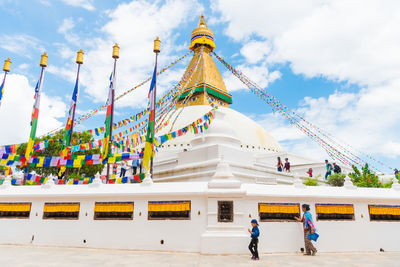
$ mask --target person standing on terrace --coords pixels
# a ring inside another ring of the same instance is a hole
[[[280,157],[277,157],[277,162],[278,160],[277,165],[277,170],[278,172],[282,172],[283,168],[283,164]]]
[[[289,173],[290,171],[290,161],[289,163],[288,158],[285,158],[284,171]]]

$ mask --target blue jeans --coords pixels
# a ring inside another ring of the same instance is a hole
[[[328,176],[332,175],[331,174],[331,171],[327,172],[326,172],[325,176],[325,180],[327,180]]]

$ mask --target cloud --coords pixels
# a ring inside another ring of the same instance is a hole
[[[74,28],[75,24],[72,18],[70,16],[69,18],[65,18],[63,21],[63,22],[59,28],[58,27],[58,32],[65,34],[66,33],[72,29]]]
[[[58,29],[58,32],[64,35],[65,39],[70,43],[76,44],[74,43],[79,43],[79,39],[77,35],[73,32],[73,30],[76,24],[75,23],[72,17],[68,17],[70,18],[65,18],[62,23]]]
[[[120,47],[120,57],[117,62],[116,89],[116,96],[144,80],[151,75],[154,64],[153,41],[158,35],[162,42],[162,51],[159,57],[159,66],[165,65],[182,55],[183,46],[176,44],[177,35],[176,30],[184,24],[198,17],[202,11],[202,7],[197,1],[171,0],[162,4],[158,2],[152,3],[145,1],[135,1],[120,4],[114,9],[107,12],[109,20],[100,30],[102,38],[82,39],[78,42],[87,44],[89,48],[85,51],[85,60],[81,70],[80,81],[84,92],[91,98],[94,103],[105,103],[109,84],[109,77],[113,67],[113,60],[111,55],[113,43],[118,43]],[[116,107],[142,107],[147,104],[148,86],[144,86],[117,102]],[[166,90],[171,88],[185,71],[181,69],[162,74],[159,79],[158,94],[160,95]],[[49,72],[60,76],[73,82],[72,74],[66,70],[72,69],[70,65],[49,68]],[[59,33],[70,33],[75,25],[73,21],[69,18],[64,20],[59,29]],[[60,45],[61,55],[71,53],[66,47]],[[193,14],[193,10],[198,13]]]
[[[93,0],[62,0],[65,4],[76,7],[80,7],[90,11],[94,11],[95,9],[94,5],[93,4]]]
[[[44,51],[44,49],[39,40],[36,38],[26,34],[17,34],[13,35],[3,35],[1,36],[2,42],[0,42],[0,47],[16,54],[31,58],[32,51]]]
[[[298,111],[303,114],[306,118],[329,132],[333,133],[340,140],[362,150],[376,153],[390,157],[396,157],[400,156],[400,150],[395,150],[396,144],[399,138],[398,127],[398,123],[400,111],[400,102],[397,97],[389,97],[398,95],[398,89],[400,85],[400,80],[396,80],[387,85],[367,88],[363,89],[356,93],[336,92],[328,97],[314,98],[306,97],[303,105]]]
[[[27,77],[19,74],[9,74],[7,78],[4,89],[4,94],[0,108],[0,120],[2,124],[2,129],[0,132],[0,145],[3,145],[27,142],[29,137],[31,116],[34,99],[34,88],[30,86]],[[41,97],[40,110],[37,135],[38,136],[51,130],[55,127],[59,127],[64,123],[58,119],[65,117],[66,105],[57,97],[52,97],[42,93]]]
[[[39,0],[39,2],[43,5],[47,6],[51,6],[51,3],[49,1],[45,0]]]
[[[360,89],[355,92],[342,92],[341,88],[331,95],[319,98],[305,97],[298,111],[308,119],[337,136],[342,140],[366,151],[390,157],[399,157],[398,142],[400,135],[398,128],[400,100],[399,86],[400,68],[400,53],[398,47],[400,40],[399,16],[400,2],[393,1],[383,4],[379,1],[363,1],[359,0],[347,1],[248,1],[244,4],[238,1],[220,0],[213,4],[214,12],[220,14],[226,26],[225,33],[234,40],[242,44],[241,54],[247,63],[261,68],[266,60],[269,67],[275,64],[289,64],[294,73],[310,78],[322,76],[333,81],[341,81],[357,85]]]
[[[259,63],[263,58],[265,56],[269,54],[271,50],[270,44],[267,42],[257,41],[253,40],[249,42],[248,42],[242,47],[240,51],[241,55],[245,58],[248,63],[252,64]]]
[[[261,125],[264,129],[276,139],[283,148],[285,150],[299,155],[304,156],[317,161],[319,160],[322,162],[326,158],[326,154],[324,150],[305,136],[300,130],[287,123],[287,122],[283,117],[276,113],[269,113],[265,114],[248,114],[251,118]]]
[[[24,71],[28,69],[30,65],[26,63],[21,63],[23,64],[20,64],[17,68],[22,71]]]
[[[268,68],[265,63],[255,65],[251,64],[245,64],[236,65],[235,68],[239,70],[243,73],[247,75],[253,81],[263,88],[268,87],[268,85],[281,77],[281,73],[277,70],[270,72]],[[230,92],[241,90],[246,90],[248,89],[237,77],[233,76],[231,72],[226,71],[222,74],[225,83],[227,87]]]

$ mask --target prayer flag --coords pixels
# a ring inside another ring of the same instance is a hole
[[[3,96],[4,90],[4,79],[0,87],[0,107],[1,105],[1,101]]]
[[[155,130],[154,132],[155,124],[155,96],[156,74],[157,76],[156,70],[156,66],[155,66],[153,75],[149,92],[150,106],[150,111],[149,115],[147,131],[145,147],[143,161],[143,165],[148,171],[150,168],[150,161],[153,156],[154,150],[153,152],[153,147],[155,136]]]
[[[110,152],[110,142],[109,142],[111,130],[112,125],[111,124],[112,111],[113,107],[114,85],[114,80],[115,78],[113,74],[111,74],[110,79],[109,94],[107,102],[107,109],[105,125],[105,132],[103,140],[102,160],[103,160],[108,157],[108,155]]]
[[[79,85],[78,87],[79,82],[79,78],[77,77],[74,89],[70,106],[69,113],[66,125],[64,131],[63,144],[63,148],[64,148],[70,145],[71,137],[72,139],[72,134],[74,119],[76,106],[79,94]]]
[[[36,136],[37,125],[38,123],[39,109],[40,103],[41,83],[42,85],[41,80],[39,80],[36,85],[35,90],[34,103],[31,121],[31,130],[29,139],[25,154],[26,159],[28,160],[32,152],[34,143],[34,140]]]

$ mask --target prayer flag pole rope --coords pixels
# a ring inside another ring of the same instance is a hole
[[[298,114],[288,108],[279,102],[279,101],[256,84],[239,71],[234,68],[214,52],[212,52],[221,63],[247,86],[251,91],[270,105],[275,110],[282,115],[314,141],[320,145],[331,157],[340,160],[343,164],[363,166],[366,162],[359,157],[331,138],[326,133],[325,136],[321,129],[308,122]],[[337,145],[341,149],[337,149],[327,142],[327,140]],[[306,126],[301,124],[301,121],[313,127],[314,131]],[[317,131],[314,129],[320,129]],[[373,160],[378,162],[377,160]]]
[[[76,119],[74,123],[75,127],[78,123],[79,124],[93,116],[107,107],[107,105],[103,105],[83,115]],[[148,78],[132,88],[128,90],[116,97],[115,96],[115,101],[117,101],[128,94],[150,81],[152,77],[148,77]],[[174,61],[167,66],[161,69],[157,74],[158,75],[163,73],[170,68],[174,66],[185,58],[193,52],[189,51],[188,53]],[[60,128],[49,132],[48,133],[43,135],[43,136],[50,135],[54,135],[58,133],[61,129]]]

